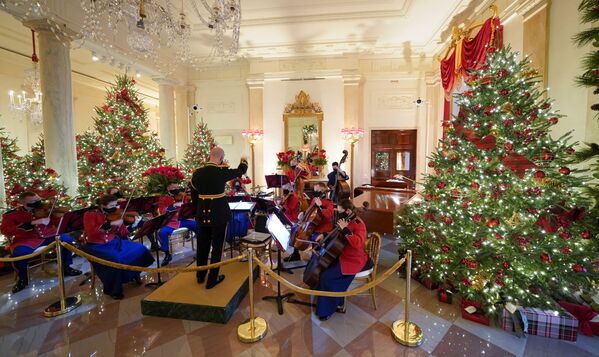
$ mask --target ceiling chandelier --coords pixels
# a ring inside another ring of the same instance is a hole
[[[15,113],[24,116],[29,116],[30,120],[33,124],[41,124],[43,120],[42,111],[42,95],[38,65],[39,60],[36,53],[35,46],[35,33],[31,29],[32,37],[33,54],[31,58],[33,66],[32,68],[25,71],[25,76],[23,88],[18,94],[13,90],[9,90],[9,109]],[[29,92],[23,89],[31,90]]]
[[[208,27],[213,34],[214,38],[210,53],[201,60],[204,62],[210,62],[219,59],[223,62],[229,62],[235,59],[239,48],[239,40],[241,20],[241,5],[240,0],[214,0],[211,7],[206,0],[200,0],[204,10],[208,14],[202,15],[196,0],[189,0],[195,14],[204,25]]]
[[[186,1],[182,0],[180,8],[175,9],[171,0],[82,0],[81,5],[85,15],[81,32],[82,39],[99,44],[109,52],[118,47],[126,47],[132,54],[159,62],[159,49],[173,50],[176,62],[189,64],[195,66],[220,58],[224,63],[232,60],[238,52],[239,32],[241,17],[240,0],[215,0],[211,6],[205,0],[186,0],[202,24],[206,25],[214,36],[210,54],[205,57],[199,57],[191,51],[191,28],[184,6]],[[199,8],[203,8],[204,16]],[[167,65],[172,69],[172,63]]]

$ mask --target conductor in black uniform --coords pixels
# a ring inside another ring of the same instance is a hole
[[[192,201],[196,209],[196,219],[198,230],[198,244],[196,264],[199,266],[208,264],[208,256],[212,247],[210,263],[220,262],[222,254],[224,239],[227,225],[232,218],[227,199],[224,192],[226,182],[244,175],[248,168],[247,160],[243,158],[235,170],[223,165],[224,155],[223,148],[215,147],[211,150],[209,162],[194,171],[191,182],[192,190]],[[224,275],[219,275],[219,268],[209,270],[206,288],[211,289],[225,279]],[[206,271],[198,271],[196,275],[198,283],[204,283],[206,276]]]

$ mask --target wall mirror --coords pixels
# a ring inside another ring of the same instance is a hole
[[[287,105],[284,111],[283,118],[285,129],[285,150],[304,151],[313,151],[315,148],[322,149],[322,132],[323,112],[318,103],[311,102],[309,95],[302,90],[295,98],[295,102]]]

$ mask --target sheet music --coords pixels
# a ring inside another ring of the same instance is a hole
[[[232,211],[234,210],[241,211],[251,211],[255,204],[252,202],[241,201],[239,202],[229,202],[229,206]]]
[[[290,234],[287,229],[275,214],[271,214],[268,219],[266,227],[267,229],[275,240],[279,248],[286,251],[290,249],[289,245],[290,243]]]

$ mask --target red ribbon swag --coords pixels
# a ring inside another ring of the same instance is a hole
[[[470,39],[458,40],[450,56],[440,61],[440,68],[442,85],[446,94],[443,121],[449,120],[451,113],[451,107],[450,102],[453,89],[460,76],[464,76],[467,80],[470,71],[477,69],[484,63],[487,53],[489,49],[500,48],[503,46],[503,27],[498,17],[492,17],[485,21],[477,35]]]

